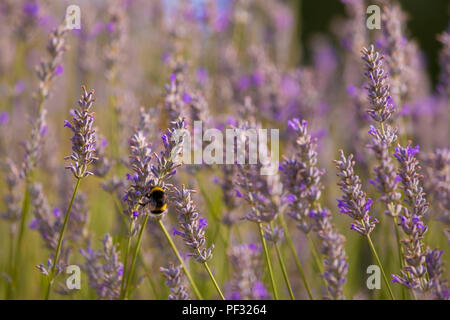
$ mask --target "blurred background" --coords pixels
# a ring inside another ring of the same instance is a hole
[[[295,117],[308,120],[309,131],[318,144],[318,166],[325,169],[321,204],[331,209],[337,229],[347,238],[345,246],[349,260],[348,280],[345,286],[345,297],[357,299],[387,299],[386,291],[366,289],[366,267],[374,262],[367,245],[359,235],[350,230],[350,218],[339,213],[336,200],[340,197],[334,163],[339,149],[355,154],[357,170],[370,197],[376,199],[380,196],[370,182],[375,159],[366,147],[370,122],[365,111],[368,106],[360,50],[371,43],[386,56],[385,67],[396,81],[399,97],[393,101],[398,111],[395,121],[399,128],[399,140],[403,145],[409,140],[421,146],[420,158],[431,208],[426,218],[431,230],[426,236],[427,245],[447,249],[448,210],[441,210],[434,184],[436,171],[430,156],[435,149],[449,147],[447,75],[449,62],[441,36],[449,27],[450,4],[443,0],[424,1],[418,0],[389,1],[337,0],[296,1],[268,0],[192,0],[103,0],[0,0],[0,159],[2,166],[0,177],[0,269],[2,273],[0,298],[41,299],[46,280],[35,267],[40,264],[46,265],[50,254],[42,235],[35,227],[37,197],[25,198],[26,186],[40,184],[47,203],[44,211],[59,222],[58,212],[64,211],[73,189],[73,177],[65,167],[64,157],[71,153],[71,132],[64,125],[64,120],[71,120],[83,84],[96,90],[95,117],[100,162],[96,164],[96,176],[87,178],[81,188],[72,232],[70,262],[84,267],[87,263],[79,250],[100,249],[103,236],[109,232],[123,254],[124,248],[122,200],[127,185],[129,139],[143,118],[150,118],[154,126],[147,135],[155,152],[161,151],[161,137],[173,119],[171,99],[178,100],[189,125],[195,120],[202,120],[211,127],[222,129],[248,119],[256,119],[263,127],[280,129],[281,156],[291,156],[295,150],[295,136],[287,127],[287,121]],[[241,219],[249,209],[236,195],[236,175],[219,167],[185,167],[177,173],[175,185],[186,184],[197,191],[195,197],[200,213],[209,220],[207,239],[215,248],[211,266],[225,292],[238,271],[230,262],[230,248],[240,243],[257,243],[259,238],[254,225]],[[160,232],[151,223],[145,235],[133,290],[133,299],[166,299],[169,292],[158,269],[175,260]],[[376,202],[374,215],[381,221],[373,236],[389,274],[398,273],[392,222],[383,212],[380,202]],[[326,295],[305,237],[290,219],[289,229],[316,296]],[[67,6],[74,4],[81,7],[81,30],[71,30],[64,35],[66,50],[54,51],[55,35],[51,32],[63,22]],[[384,16],[382,29],[370,31],[365,28],[366,9],[369,4],[378,4]],[[288,248],[284,242],[282,248],[297,297],[307,298]],[[392,59],[388,27],[396,30],[404,60],[400,73]],[[68,293],[60,287],[58,298],[93,299],[99,297],[92,286],[82,285],[82,290]],[[190,265],[208,299],[217,297],[203,270],[190,260]],[[25,206],[28,210],[21,253],[17,261],[17,245],[21,214]],[[42,61],[54,61],[47,78],[39,80],[35,71]],[[32,151],[38,160],[29,176],[24,177],[27,156]],[[42,114],[39,101],[47,111],[45,125],[36,126]],[[181,85],[173,98],[172,77],[174,73]],[[171,231],[176,224],[176,217],[167,214],[166,222]],[[276,264],[277,283],[283,283],[281,268]],[[268,287],[268,274],[262,271],[262,282]],[[18,278],[12,291],[14,265]],[[43,99],[42,91],[48,87],[50,94]],[[83,273],[83,285],[88,283],[87,273]],[[397,295],[401,295],[400,286],[393,286]],[[283,298],[288,298],[287,290],[280,290]],[[448,270],[448,251],[443,257]],[[176,246],[186,250],[179,238]]]

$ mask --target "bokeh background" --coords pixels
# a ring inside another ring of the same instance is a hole
[[[359,49],[373,42],[382,51],[382,30],[369,31],[364,28],[366,15],[359,9],[368,7],[364,1],[283,1],[279,0],[193,1],[160,0],[92,1],[1,0],[0,5],[0,158],[3,170],[0,174],[0,212],[6,214],[12,204],[19,213],[24,199],[24,180],[11,188],[11,165],[6,165],[8,159],[20,170],[24,164],[24,141],[30,141],[31,129],[37,118],[36,94],[40,91],[35,69],[40,61],[48,59],[47,45],[51,31],[61,23],[68,5],[80,5],[82,29],[68,32],[66,42],[69,47],[59,62],[50,86],[51,94],[44,103],[47,113],[46,134],[39,148],[40,159],[32,177],[32,183],[41,183],[51,211],[65,210],[73,185],[73,177],[65,167],[64,157],[71,153],[71,132],[62,126],[76,104],[82,83],[96,90],[95,121],[103,156],[111,161],[111,169],[103,176],[90,177],[83,181],[77,209],[84,223],[78,230],[82,239],[74,242],[70,262],[82,266],[86,263],[78,250],[90,247],[99,249],[105,233],[111,234],[122,252],[125,244],[120,206],[123,190],[113,183],[125,179],[127,172],[128,140],[138,124],[140,107],[144,107],[156,124],[151,140],[156,151],[161,149],[160,137],[168,127],[170,116],[166,107],[168,93],[165,88],[176,69],[181,67],[187,93],[204,98],[207,104],[186,112],[189,120],[206,119],[211,126],[223,128],[245,117],[247,97],[251,97],[263,127],[281,129],[281,157],[293,153],[294,136],[286,127],[287,120],[296,117],[308,119],[312,136],[318,139],[319,167],[324,168],[322,204],[331,209],[336,227],[346,238],[345,247],[349,261],[348,279],[345,288],[345,297],[357,299],[387,299],[385,290],[368,290],[365,285],[367,266],[374,263],[368,247],[361,237],[350,229],[350,218],[339,214],[336,202],[340,195],[333,161],[341,148],[356,155],[357,170],[369,195],[376,200],[377,192],[369,182],[374,161],[366,146],[369,121],[365,115],[363,80]],[[432,182],[426,162],[429,153],[438,148],[449,148],[448,102],[439,101],[441,78],[449,62],[440,60],[443,45],[437,38],[449,27],[449,1],[404,0],[400,1],[374,1],[383,9],[399,3],[406,17],[402,25],[405,41],[412,44],[413,53],[410,57],[409,95],[398,108],[401,143],[412,138],[414,145],[420,144],[425,185],[431,207],[427,220],[430,230],[425,240],[429,246],[449,249],[439,206],[434,200]],[[235,192],[234,175],[227,176],[232,183],[224,184],[227,173],[218,166],[179,169],[175,184],[186,184],[197,191],[195,199],[200,213],[208,219],[207,243],[215,245],[214,256],[210,264],[225,292],[236,272],[227,255],[231,247],[240,243],[258,242],[258,231],[250,222],[240,220],[248,209],[238,198],[236,208],[231,208],[224,195]],[[50,253],[45,247],[41,235],[32,227],[34,208],[30,205],[19,266],[17,286],[10,293],[11,271],[19,226],[18,220],[0,219],[0,297],[34,299],[42,298],[45,279],[34,266],[46,263]],[[158,269],[175,260],[158,229],[149,224],[142,247],[142,258],[138,264],[132,298],[140,299],[166,299],[169,292]],[[388,273],[398,273],[392,224],[377,204],[374,215],[382,221],[372,235]],[[322,284],[304,236],[290,220],[289,229],[316,296],[324,295]],[[297,299],[307,297],[285,242],[282,247]],[[189,264],[207,298],[216,298],[215,290],[204,271],[190,259]],[[82,289],[68,295],[62,292],[54,297],[66,299],[94,299],[98,296],[88,284],[87,274],[83,272]],[[288,299],[279,265],[273,262],[282,297]],[[176,217],[169,214],[165,219],[169,228],[176,226]],[[270,295],[268,276],[263,269],[261,279]],[[401,287],[394,285],[395,294],[401,295]],[[185,251],[183,243],[177,239],[177,247]],[[443,258],[448,269],[448,251]]]

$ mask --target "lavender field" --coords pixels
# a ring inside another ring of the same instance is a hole
[[[448,283],[450,248],[450,23],[431,39],[440,47],[437,57],[429,57],[408,28],[409,16],[397,1],[341,0],[345,13],[336,13],[324,33],[315,32],[304,41],[302,17],[309,16],[303,1],[260,0],[135,0],[99,1],[0,0],[0,299],[35,299],[282,300],[295,299],[450,300]],[[365,12],[374,3],[381,10],[378,29],[376,17]],[[428,66],[433,62],[440,67],[436,75],[431,75]]]

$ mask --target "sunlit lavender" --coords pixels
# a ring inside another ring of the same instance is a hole
[[[77,11],[66,17],[67,1],[5,0],[0,3],[0,229],[0,299],[11,300],[355,300],[449,300],[450,190],[450,28],[449,7],[436,0],[426,4],[434,16],[418,17],[419,1],[330,0],[327,6],[312,1],[282,0],[157,0],[77,1],[81,28],[77,28]],[[380,7],[380,16],[367,12],[369,4]],[[379,270],[374,282],[370,270]]]

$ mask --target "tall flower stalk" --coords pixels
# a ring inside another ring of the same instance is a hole
[[[371,217],[369,213],[372,204],[372,200],[366,197],[366,193],[362,189],[362,185],[359,177],[354,172],[355,161],[353,161],[353,155],[351,154],[346,158],[342,150],[340,150],[340,156],[339,160],[334,160],[338,171],[337,175],[340,179],[339,185],[343,193],[342,199],[338,200],[338,205],[340,212],[348,216],[354,220],[354,222],[351,226],[351,229],[364,236],[367,240],[371,250],[381,270],[386,287],[392,300],[396,299],[395,298],[391,288],[382,264],[377,253],[371,238],[370,234],[373,230],[378,222],[376,218]]]
[[[317,147],[316,142],[309,133],[306,120],[293,119],[288,122],[289,127],[294,130],[297,136],[295,147],[297,152],[290,158],[283,161],[281,168],[283,185],[285,189],[284,201],[287,205],[288,215],[296,221],[299,229],[304,232],[308,240],[311,252],[331,298],[336,299],[343,299],[343,286],[346,280],[346,275],[348,266],[343,245],[346,239],[337,232],[331,221],[331,217],[328,210],[320,205],[320,199],[323,187],[321,180],[324,171],[317,168]],[[315,231],[321,240],[321,251],[326,256],[323,266],[316,251],[315,246],[310,236],[311,231]]]
[[[15,251],[14,262],[12,273],[11,289],[17,285],[18,268],[20,264],[23,240],[26,227],[26,222],[28,214],[30,210],[30,186],[33,172],[40,158],[40,153],[43,143],[43,138],[47,130],[45,118],[47,112],[44,108],[44,102],[49,98],[51,84],[55,77],[63,72],[63,68],[61,64],[61,60],[64,53],[68,48],[65,43],[65,39],[67,31],[65,20],[63,23],[52,32],[46,49],[49,56],[46,61],[41,61],[36,70],[39,81],[39,87],[35,96],[37,100],[37,114],[35,120],[32,124],[30,139],[25,144],[25,157],[23,165],[22,176],[25,182],[25,188],[21,213],[21,218]],[[10,289],[8,296],[13,292]]]
[[[426,200],[422,185],[422,177],[419,172],[420,168],[419,163],[415,156],[419,151],[419,146],[413,147],[409,144],[404,147],[398,145],[394,155],[399,163],[400,167],[398,172],[402,183],[405,196],[404,200],[405,204],[401,215],[399,215],[400,221],[399,223],[407,238],[402,241],[404,248],[404,258],[405,264],[399,275],[393,275],[393,282],[401,284],[414,290],[427,291],[427,283],[426,252],[424,240],[424,235],[428,229],[423,220],[429,206]]]
[[[165,284],[170,288],[170,293],[167,300],[189,300],[189,295],[186,289],[183,284],[182,271],[181,265],[179,266],[175,266],[171,264],[166,268],[161,267],[160,270],[166,280]]]
[[[397,249],[400,268],[403,267],[402,249],[398,223],[398,216],[402,210],[402,206],[400,202],[401,194],[397,190],[398,179],[395,171],[395,167],[391,159],[391,155],[390,150],[393,144],[397,139],[397,130],[389,126],[387,123],[394,111],[390,95],[390,86],[388,77],[383,68],[383,56],[375,50],[373,44],[367,48],[363,48],[361,52],[365,70],[364,74],[368,81],[366,88],[367,89],[370,107],[367,111],[370,117],[377,125],[375,128],[371,124],[369,134],[373,137],[368,146],[373,152],[378,163],[373,169],[374,179],[370,181],[376,188],[380,194],[380,200],[386,205],[385,214],[393,218],[397,245]]]
[[[233,300],[259,300],[268,298],[267,292],[263,284],[259,280],[262,274],[261,247],[251,243],[252,244],[242,244],[234,246],[229,249],[228,256],[233,267],[233,278],[230,282],[227,292],[227,298]]]
[[[250,211],[242,218],[244,219],[253,222],[257,225],[268,271],[271,283],[274,299],[278,300],[279,296],[273,272],[273,267],[266,239],[265,233],[271,234],[271,229],[270,225],[277,217],[278,211],[273,200],[267,178],[262,176],[260,170],[262,165],[253,165],[246,163],[237,165],[237,169],[236,182],[240,189],[236,189],[236,196],[243,199],[250,207]],[[249,121],[241,124],[239,129],[235,130],[255,130],[258,125],[255,121],[253,116],[250,112],[253,105],[247,99],[244,111],[249,112]],[[243,139],[243,148],[246,148],[245,134],[240,135],[238,131],[236,140]],[[290,285],[285,278],[286,283],[289,288]],[[248,145],[252,142],[248,140]],[[259,145],[260,148],[265,146]]]
[[[81,98],[78,102],[79,108],[74,110],[73,124],[66,120],[64,126],[72,130],[73,134],[72,139],[72,154],[64,159],[71,160],[71,164],[65,168],[70,170],[76,179],[75,187],[71,199],[64,217],[64,221],[60,231],[52,268],[48,276],[48,284],[45,296],[46,301],[50,297],[51,289],[57,270],[57,266],[67,225],[74,200],[82,179],[94,173],[87,170],[91,163],[96,160],[94,153],[96,144],[95,137],[95,130],[93,129],[94,115],[90,110],[95,100],[94,96],[94,90],[87,92],[86,87],[82,85],[82,93]]]
[[[206,242],[206,238],[205,234],[207,225],[206,219],[200,217],[195,204],[191,198],[192,191],[183,187],[180,189],[174,188],[172,197],[176,212],[178,213],[179,230],[175,233],[180,236],[190,251],[189,255],[193,257],[195,260],[203,265],[212,281],[221,299],[226,300],[214,276],[209,267],[207,261],[212,258],[212,251],[214,248],[214,244],[209,248],[205,248]]]
[[[120,253],[112,238],[109,234],[106,234],[102,240],[103,250],[95,250],[91,248],[87,248],[87,250],[80,250],[81,254],[85,259],[84,271],[87,271],[89,284],[95,291],[99,299],[106,300],[111,300],[118,299],[120,294],[120,286],[123,275],[123,266],[120,260]]]
[[[173,125],[166,134],[162,136],[164,148],[160,155],[154,154],[157,164],[152,166],[151,162],[150,145],[146,142],[145,137],[143,132],[137,132],[130,141],[131,147],[131,166],[134,172],[134,176],[129,175],[132,183],[124,198],[128,206],[126,213],[132,218],[131,226],[143,212],[144,215],[142,224],[136,228],[131,227],[131,235],[139,231],[138,239],[133,252],[130,268],[126,277],[126,281],[122,286],[121,299],[127,297],[128,292],[137,257],[139,253],[139,248],[142,238],[144,229],[150,214],[147,208],[140,205],[151,188],[157,186],[165,189],[169,179],[174,176],[176,172],[176,168],[180,166],[180,156],[182,149],[184,138],[185,123],[183,119],[179,119],[171,124]],[[160,214],[152,216],[152,219],[156,219],[177,258],[182,266],[196,296],[200,299],[203,299],[191,275],[179,253],[179,252],[161,220],[164,216],[164,212]],[[125,262],[124,267],[124,275],[128,269]]]

